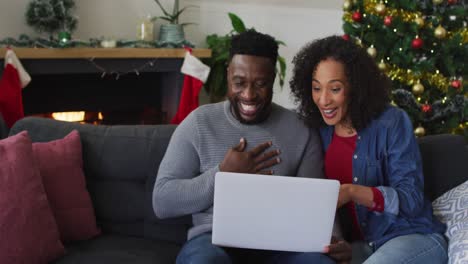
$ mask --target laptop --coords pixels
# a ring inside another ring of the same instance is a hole
[[[212,243],[220,246],[255,249],[268,250],[302,252],[323,252],[324,247],[330,244],[339,190],[339,182],[335,180],[302,178],[296,177],[250,174],[218,172],[215,177],[213,220]]]

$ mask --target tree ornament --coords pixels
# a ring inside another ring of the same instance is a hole
[[[361,39],[357,38],[355,40],[355,44],[361,47],[363,46],[362,41]]]
[[[448,4],[452,5],[457,3],[457,0],[448,0],[448,2],[447,0]]]
[[[425,88],[424,87],[419,81],[418,83],[414,84],[412,88],[412,91],[414,95],[421,95],[424,91]]]
[[[377,54],[377,49],[372,45],[367,49],[367,53],[373,58],[375,58]]]
[[[362,15],[359,11],[355,11],[352,15],[352,20],[356,22],[361,22],[362,20]]]
[[[385,13],[386,7],[384,3],[381,2],[379,3],[375,6],[375,10],[378,14],[382,14]]]
[[[418,37],[417,37],[414,39],[413,40],[411,45],[413,49],[418,49],[422,48],[424,43],[422,39]]]
[[[444,2],[442,1],[444,0],[433,0],[433,2],[432,0],[433,4],[438,5]]]
[[[451,85],[453,88],[458,90],[458,89],[462,87],[462,82],[459,80],[453,80],[451,83]]]
[[[430,105],[426,103],[427,104],[423,104],[421,108],[423,109],[421,110],[425,113],[428,113],[432,111],[432,109],[431,105]]]
[[[384,21],[384,25],[387,26],[391,26],[392,22],[392,16],[385,16]]]
[[[440,24],[434,31],[434,36],[439,39],[442,39],[446,37],[447,32]]]
[[[68,43],[71,39],[71,35],[70,33],[65,31],[62,31],[58,33],[58,38],[61,45],[65,45],[68,44]]]
[[[378,63],[378,68],[383,71],[384,71],[388,68],[387,67],[386,63],[382,60]]]
[[[423,128],[420,124],[414,131],[414,133],[417,137],[421,137],[425,136],[426,132],[424,128],[424,126]]]
[[[424,25],[425,24],[424,19],[420,18],[421,17],[416,17],[414,20],[415,24],[416,23],[419,28],[422,28]]]
[[[350,36],[348,34],[344,34],[343,36],[342,34],[342,38],[347,41],[351,40],[350,39]]]
[[[352,2],[349,0],[345,0],[343,4],[343,9],[346,10],[350,10],[352,6]]]

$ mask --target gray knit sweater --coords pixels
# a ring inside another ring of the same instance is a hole
[[[161,218],[173,217],[192,214],[193,227],[188,231],[188,239],[205,232],[211,232],[215,173],[219,171],[219,165],[222,161],[228,149],[238,144],[241,137],[246,139],[248,150],[265,141],[272,141],[272,146],[267,150],[280,149],[281,162],[271,168],[275,175],[323,178],[321,144],[317,132],[306,127],[296,114],[275,104],[268,119],[260,124],[250,125],[241,124],[231,113],[229,100],[220,103],[201,106],[190,114],[176,129],[170,141],[164,157],[161,162],[153,192],[153,207],[157,216]]]

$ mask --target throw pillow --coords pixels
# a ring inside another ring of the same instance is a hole
[[[0,236],[2,243],[0,247],[0,263],[48,263],[64,254],[64,247],[60,241],[59,232],[51,210],[49,206],[42,182],[32,149],[32,143],[26,131],[0,141]]]
[[[100,231],[96,224],[95,214],[90,196],[86,188],[85,176],[83,171],[82,148],[79,134],[76,129],[62,139],[43,143],[33,143],[33,150],[39,166],[40,172],[47,196],[58,226],[62,242],[78,240],[85,240],[100,234]]]
[[[434,213],[441,221],[447,225],[447,230],[445,234],[449,240],[449,246],[448,251],[449,259],[449,263],[468,263],[468,184],[468,180],[460,185],[448,191],[434,201],[433,204]]]

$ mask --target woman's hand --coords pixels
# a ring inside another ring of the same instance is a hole
[[[326,254],[331,258],[337,262],[335,263],[342,264],[349,264],[351,260],[352,256],[352,248],[350,244],[344,240],[339,240],[335,237],[332,237],[332,243],[329,245],[325,247],[324,252]]]
[[[364,206],[371,208],[374,206],[374,196],[371,188],[365,186],[353,184],[342,184],[340,187],[337,208],[339,208],[351,201]]]
[[[352,196],[351,194],[353,186],[352,184],[342,184],[340,187],[338,199],[338,203],[337,208],[341,208],[342,206],[346,204],[352,200]]]

